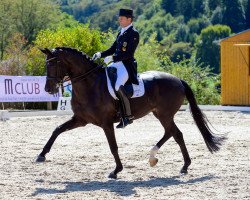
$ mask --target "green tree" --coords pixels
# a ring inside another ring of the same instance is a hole
[[[43,29],[50,28],[56,24],[60,22],[61,18],[60,17],[61,14],[58,7],[57,8],[56,4],[52,4],[50,0],[46,0],[42,1],[38,0],[17,0],[16,2],[15,0],[14,8],[13,12],[15,12],[15,16],[14,16],[16,20],[15,27],[16,25],[16,30],[22,34],[28,41],[30,43],[34,40],[36,35],[39,31]]]
[[[164,54],[160,56],[161,63],[161,67],[166,71],[171,74],[172,74],[187,82],[191,87],[196,97],[198,104],[203,104],[216,105],[220,104],[220,92],[218,88],[220,84],[220,76],[212,73],[210,68],[208,67],[201,66],[194,58],[188,59],[183,60],[179,62],[171,62],[168,57],[167,58]]]
[[[220,6],[217,6],[215,10],[213,12],[211,18],[211,22],[213,25],[218,24],[222,24],[223,22],[223,12]]]
[[[77,20],[83,23],[87,23],[89,19],[88,18],[94,14],[100,12],[102,5],[103,7],[104,2],[100,1],[95,1],[91,0],[93,1],[80,1],[79,3],[72,7],[72,13]]]
[[[192,0],[192,10],[191,12],[192,18],[197,18],[203,14],[204,12],[205,4],[204,6],[204,1],[202,0]]]
[[[142,72],[150,70],[160,70],[160,62],[157,55],[158,55],[159,49],[159,44],[156,40],[156,33],[155,33],[149,38],[148,42],[144,43],[141,41],[136,51],[135,56],[136,59],[138,64],[138,72]]]
[[[246,15],[246,29],[250,29],[250,0],[248,0],[247,3],[246,12],[245,17]]]
[[[222,2],[222,0],[208,0],[208,6],[211,11],[215,10],[218,6],[221,6]]]
[[[179,26],[176,33],[176,42],[187,42],[189,31],[189,29],[187,25],[183,24]]]
[[[192,44],[191,45],[193,48],[197,42],[198,36],[200,34],[201,30],[205,28],[210,25],[210,22],[208,18],[204,15],[200,18],[193,19],[195,18],[193,18],[188,21],[187,25],[189,29],[189,33],[187,39],[188,42]]]
[[[137,30],[138,30],[143,41],[147,41],[152,34],[157,33],[157,38],[156,36],[157,41],[161,42],[162,45],[167,45],[172,43],[176,40],[175,39],[176,32],[179,27],[180,26],[184,24],[184,16],[174,17],[169,13],[166,14],[164,11],[162,11],[157,13],[156,12],[155,16],[148,20],[144,19],[145,18],[140,18],[134,23]]]
[[[1,62],[0,63],[0,74],[9,75],[18,75],[20,76],[25,75],[25,67],[27,60],[27,56],[25,47],[27,43],[27,42],[24,37],[19,33],[15,33],[10,39],[10,41],[7,46],[5,52],[6,50],[5,60]]]
[[[177,6],[177,12],[179,15],[183,15],[184,17],[185,22],[189,21],[192,17],[192,1],[183,0],[179,0]]]
[[[136,17],[144,12],[148,8],[152,7],[152,4],[159,5],[159,0],[155,1],[147,0],[139,0],[135,1],[127,0],[123,0],[119,1],[115,0],[105,0],[107,1],[93,0],[50,0],[54,2],[59,3],[61,9],[69,14],[73,15],[75,19],[82,23],[89,23],[91,28],[98,28],[102,31],[107,31],[111,28],[116,31],[118,27],[117,19],[117,15],[120,8],[132,8]]]
[[[180,43],[177,43],[173,44],[169,51],[170,53],[170,58],[172,62],[180,62],[181,60],[190,59],[192,54],[192,46],[191,48],[190,43],[178,42]]]
[[[28,42],[27,44],[31,44],[34,39],[35,39],[36,35],[40,30],[48,28],[54,29],[59,26],[72,26],[76,24],[75,20],[67,14],[61,12],[56,4],[52,4],[50,0],[38,1],[40,0],[2,0],[0,6],[0,56],[0,60],[4,59],[4,55],[6,47],[10,41],[11,36],[18,32],[25,37]]]
[[[201,31],[200,40],[197,46],[197,49],[196,58],[202,66],[210,66],[214,73],[219,73],[220,71],[220,67],[219,69],[220,63],[220,51],[219,40],[223,38],[227,37],[230,35],[231,31],[230,27],[223,25],[215,25],[213,26],[211,25]]]
[[[192,33],[200,34],[202,29],[203,29],[210,25],[210,22],[208,18],[204,16],[200,17],[202,18],[193,19],[195,18],[189,20],[187,24],[187,25],[189,28],[189,32]]]
[[[94,29],[90,29],[87,25],[79,25],[75,27],[65,28],[59,28],[55,30],[44,30],[39,32],[34,42],[34,46],[29,51],[29,57],[28,62],[26,68],[27,74],[32,75],[45,75],[44,62],[44,56],[39,50],[39,48],[47,48],[52,49],[56,47],[65,46],[74,48],[87,54],[91,56],[96,52],[104,49],[105,36],[98,31]]]
[[[14,28],[13,23],[14,25],[14,19],[12,15],[14,0],[2,0],[0,6],[0,25],[1,23],[0,30],[0,61],[3,60],[4,56],[5,49],[8,44],[8,40],[10,39],[11,35],[12,32]]]
[[[101,29],[99,30],[105,31],[110,30],[108,29],[117,30],[119,26],[119,24],[117,18],[117,10],[112,10],[109,12],[103,12],[99,13],[96,17],[91,19],[90,22],[91,27]]]
[[[161,3],[161,7],[168,13],[169,13],[174,16],[175,14],[176,16],[177,10],[177,4],[175,0],[162,0]]]
[[[236,33],[241,31],[244,30],[245,26],[245,17],[241,1],[239,0],[223,0],[223,6],[224,12],[223,16],[222,23],[229,26],[231,28],[232,32],[234,32]]]

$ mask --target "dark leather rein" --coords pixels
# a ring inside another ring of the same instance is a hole
[[[61,61],[59,60],[55,61],[57,62],[56,67],[56,77],[49,77],[47,74],[47,79],[50,80],[57,80],[55,81],[61,80],[59,81],[61,82],[57,83],[63,87],[66,87],[72,84],[69,84],[65,86],[63,86],[63,83],[66,82],[70,81],[73,82],[77,82],[77,81],[86,79],[90,75],[94,72],[103,67],[104,66],[98,65],[95,67],[86,72],[87,73],[81,74],[79,75],[74,77],[70,77],[68,76],[67,78],[63,79],[62,76],[62,71],[58,65]],[[57,59],[57,57],[53,57],[53,58],[46,60],[46,63],[51,61]]]
[[[65,79],[64,79],[63,83],[64,82],[71,80],[71,82],[77,82],[79,80],[83,80],[87,78],[88,78],[88,76],[92,74],[94,72],[103,67],[101,66],[99,66],[99,65],[95,67],[86,72],[87,73],[81,74],[79,75],[71,78],[69,77]]]

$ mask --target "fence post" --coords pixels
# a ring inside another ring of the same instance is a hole
[[[52,102],[47,102],[47,110],[52,110]]]

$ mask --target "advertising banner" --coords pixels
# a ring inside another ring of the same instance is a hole
[[[58,101],[61,94],[57,93],[57,94],[52,95],[44,91],[46,80],[46,76],[7,76],[1,75],[0,78],[0,102],[41,102],[54,101]]]

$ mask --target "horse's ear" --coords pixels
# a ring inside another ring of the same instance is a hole
[[[47,48],[41,49],[43,48],[39,48],[40,51],[47,55],[52,55],[52,52]]]

